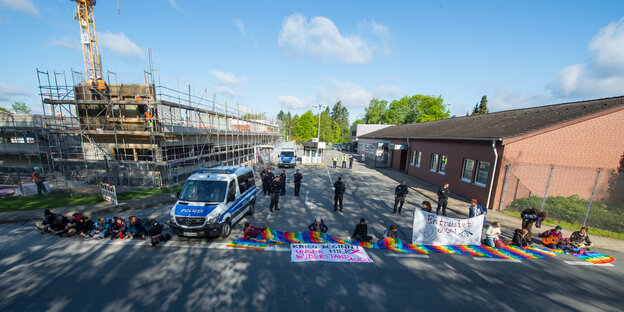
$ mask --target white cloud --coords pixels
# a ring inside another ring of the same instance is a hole
[[[616,22],[613,22],[601,29],[589,44],[589,49],[591,54],[587,62],[568,66],[564,68],[559,72],[557,85],[557,91],[562,95],[568,97],[603,97],[624,94],[624,17]]]
[[[120,33],[116,34],[106,31],[98,34],[99,38],[99,42],[100,46],[106,48],[115,53],[119,55],[123,58],[127,60],[131,60],[140,59],[144,58],[144,51],[128,38],[124,33]]]
[[[488,108],[490,112],[494,112],[513,109],[532,107],[553,104],[554,98],[546,93],[542,94],[532,94],[509,90],[504,86],[497,86],[492,95],[488,95]],[[459,109],[461,110],[454,112],[460,115],[464,114],[460,107],[450,107],[453,109]],[[474,107],[470,106],[466,109],[470,114]],[[481,99],[475,99],[475,105],[479,100]]]
[[[30,94],[29,92],[20,87],[16,85],[0,82],[0,101],[7,101],[11,98],[17,96],[29,96]]]
[[[83,49],[82,48],[79,42],[75,37],[65,36],[53,36],[50,40],[49,46],[52,47],[62,47],[70,49],[79,50]]]
[[[36,16],[40,16],[40,14],[37,8],[33,3],[32,0],[0,0],[0,6],[30,14]]]
[[[391,98],[393,99],[401,97],[403,94],[403,92],[399,87],[382,84],[376,88],[374,92],[374,96],[377,98]]]
[[[338,101],[340,101],[347,107],[363,107],[369,104],[371,99],[373,98],[373,94],[364,88],[351,82],[345,81],[332,80],[329,87],[317,87],[317,99],[321,102],[327,105],[332,105]]]
[[[209,74],[213,76],[219,80],[221,84],[226,85],[232,85],[239,84],[245,81],[247,77],[236,77],[233,73],[214,70],[209,70]]]
[[[177,4],[176,0],[168,0],[169,3],[171,7],[175,9],[175,10],[182,11],[183,11],[181,7]]]
[[[215,89],[215,93],[219,95],[225,96],[233,98],[238,96],[239,94],[229,87],[225,86],[217,86]]]
[[[312,107],[309,105],[308,101],[302,100],[294,96],[279,96],[278,99],[278,103],[279,103],[281,107],[294,110],[301,109],[308,107]]]
[[[243,36],[247,35],[247,31],[246,30],[243,22],[239,19],[236,19],[234,20],[237,27]]]
[[[278,41],[280,46],[291,56],[306,55],[314,59],[325,61],[337,61],[345,63],[366,63],[373,57],[372,52],[371,43],[361,36],[355,35],[342,35],[333,21],[325,17],[320,16],[314,17],[309,21],[302,14],[294,14],[289,16],[283,21],[281,30]]]

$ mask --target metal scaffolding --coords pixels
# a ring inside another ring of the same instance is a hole
[[[155,84],[152,79],[147,79],[145,84],[107,84],[106,90],[99,90],[81,80],[81,74],[72,70],[72,85],[68,85],[66,74],[36,70],[44,115],[23,115],[5,114],[0,116],[0,131],[3,146],[0,150],[0,172],[26,174],[34,164],[43,168],[46,174],[73,180],[83,180],[89,183],[100,181],[127,186],[149,186],[156,187],[171,186],[184,182],[189,175],[200,167],[252,164],[256,157],[255,146],[272,144],[280,138],[278,123],[266,119],[263,114],[239,105],[232,107],[208,98],[194,95],[190,92],[184,92]]]

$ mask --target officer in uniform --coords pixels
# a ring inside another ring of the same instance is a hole
[[[282,169],[280,176],[281,187],[280,192],[280,196],[282,196],[286,194],[286,174],[284,169]]]
[[[302,174],[301,174],[299,169],[297,169],[295,174],[294,175],[294,185],[295,183],[294,192],[294,196],[299,196],[300,187],[301,187]]]
[[[393,214],[397,212],[397,205],[398,207],[398,214],[401,214],[401,210],[404,204],[405,198],[409,191],[405,180],[403,180],[395,189],[395,198]]]
[[[347,164],[347,158],[346,154],[342,156],[342,164],[341,168],[344,169],[348,168],[347,167],[346,162]]]
[[[339,177],[337,181],[334,184],[335,193],[334,200],[334,211],[337,211],[338,207],[338,203],[340,208],[340,212],[344,211],[343,210],[343,196],[346,190],[346,185],[342,178],[343,177]]]
[[[270,185],[271,200],[270,203],[270,212],[273,212],[273,207],[277,211],[279,211],[279,200],[281,188],[281,184],[280,177],[276,176],[273,181]]]
[[[333,164],[333,168],[336,168],[337,162],[337,157],[335,154],[332,158]]]
[[[261,181],[263,189],[263,193],[267,188],[265,178],[268,173],[268,167],[269,166],[265,165],[261,173],[260,172]]]
[[[271,170],[272,169],[267,169],[267,172],[263,181],[263,192],[266,197],[267,193],[271,194],[271,184],[274,180],[275,177]]]

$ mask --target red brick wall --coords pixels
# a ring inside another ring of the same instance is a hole
[[[491,146],[491,142],[441,142],[418,140],[410,140],[410,150],[407,157],[409,162],[411,155],[411,151],[421,151],[421,162],[420,167],[408,165],[408,174],[439,187],[445,183],[450,183],[450,189],[452,193],[469,199],[475,198],[481,203],[486,203],[488,195],[487,186],[485,188],[477,185],[460,180],[463,167],[463,162],[464,158],[472,159],[476,161],[486,161],[490,162],[490,171],[488,175],[488,187],[494,165],[494,155]],[[446,167],[446,171],[444,175],[430,171],[431,157],[433,153],[441,155],[447,155],[448,158]],[[474,168],[472,182],[476,173],[476,168]]]
[[[505,196],[505,202],[502,207],[506,207],[512,201],[516,191],[517,179],[521,180],[519,187],[520,191],[517,197],[527,196],[529,192],[539,196],[543,195],[552,163],[554,167],[547,195],[555,195],[568,196],[576,194],[589,199],[596,179],[597,168],[603,168],[596,193],[595,198],[605,197],[610,173],[617,168],[621,156],[624,151],[624,110],[620,110],[601,116],[537,135],[525,138],[505,145],[502,166],[500,174],[505,174],[505,165],[511,164],[510,176],[516,176],[516,179],[509,179]],[[498,180],[496,199],[493,206],[498,209],[503,189],[504,177]]]

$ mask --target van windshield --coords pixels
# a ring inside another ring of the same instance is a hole
[[[227,182],[223,181],[199,181],[191,180],[186,183],[182,192],[181,193],[179,200],[184,201],[213,202],[222,202],[225,196],[227,184]]]
[[[290,151],[285,151],[281,152],[281,157],[294,157],[294,152]]]

